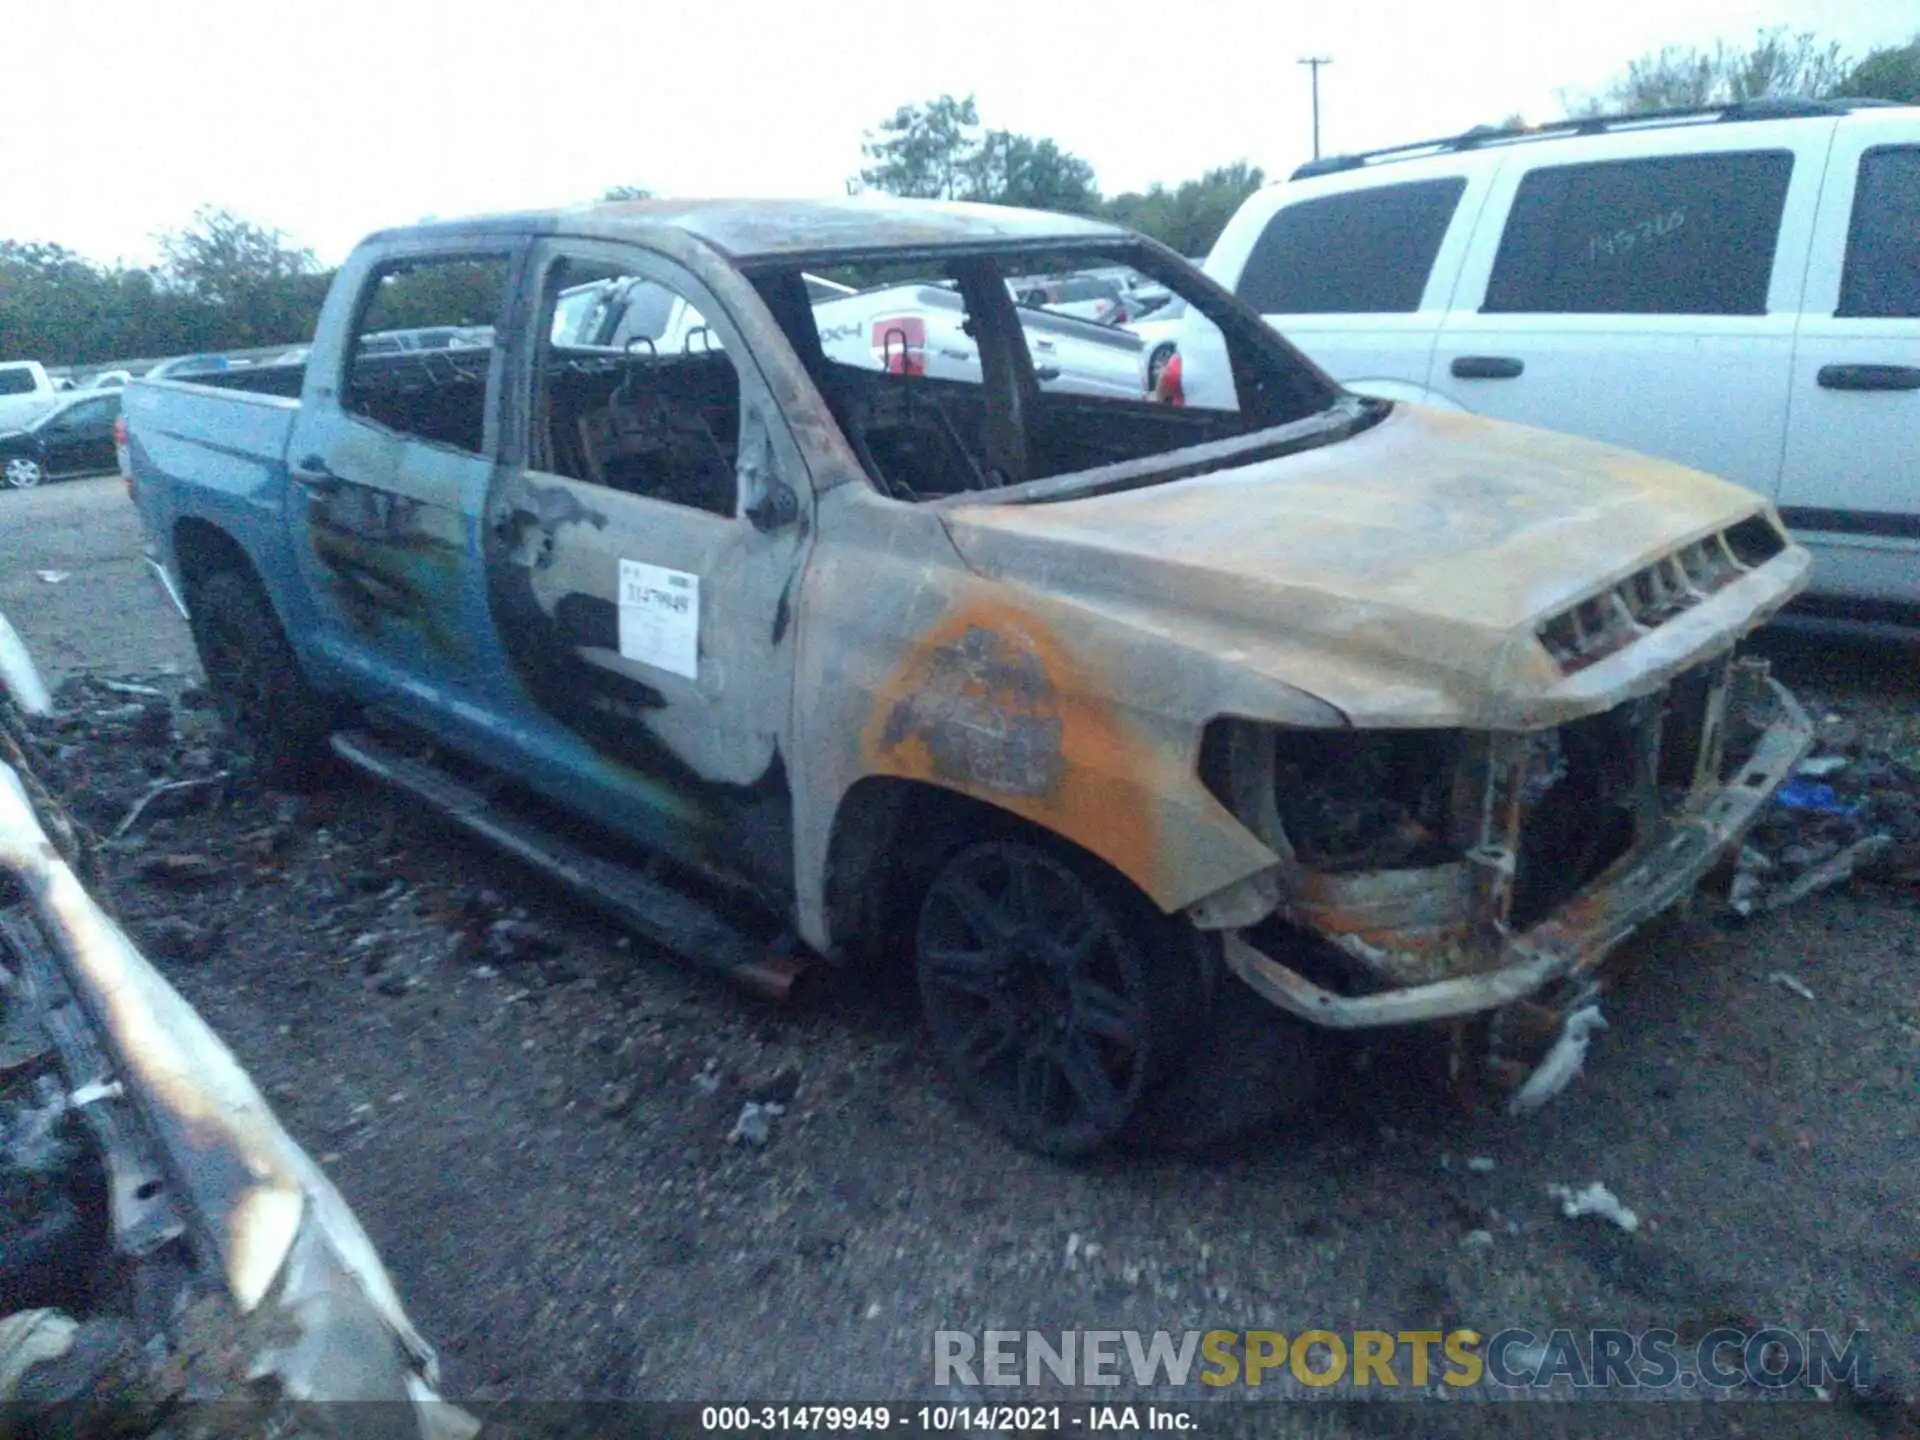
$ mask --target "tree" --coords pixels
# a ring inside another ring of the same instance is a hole
[[[874,163],[862,169],[859,178],[866,187],[901,197],[945,199],[967,198],[970,165],[974,162],[981,143],[977,105],[971,93],[962,100],[945,93],[927,104],[902,106],[864,139],[861,152]]]
[[[602,194],[600,198],[602,202],[642,201],[656,198],[655,192],[649,189],[630,185],[621,184],[608,187]]]
[[[1906,45],[1872,50],[1857,63],[1839,86],[1839,93],[1851,98],[1875,98],[1910,104],[1920,104],[1920,34]]]
[[[1003,130],[988,131],[964,165],[964,192],[968,198],[1003,204],[1085,214],[1095,213],[1101,204],[1093,167],[1083,159],[1059,148],[1052,139],[1038,139]]]
[[[321,274],[311,250],[289,245],[280,230],[255,224],[220,208],[204,207],[196,212],[193,227],[160,238],[164,262],[160,274],[166,286],[219,312],[225,348],[278,344],[309,337],[326,289],[327,277]]]
[[[190,294],[214,304],[228,304],[246,300],[264,284],[317,273],[318,268],[311,250],[289,246],[280,230],[251,223],[221,208],[203,207],[195,212],[193,227],[160,237],[166,279]]]
[[[1837,91],[1850,67],[1838,43],[1822,41],[1810,31],[1790,35],[1783,27],[1759,31],[1751,48],[1743,50],[1718,41],[1711,51],[1673,45],[1630,62],[1625,73],[1596,95],[1562,91],[1561,100],[1573,117],[1677,108],[1693,108],[1764,98],[1829,96]]]
[[[1158,182],[1143,192],[1128,192],[1113,198],[1103,208],[1108,218],[1153,237],[1186,256],[1198,257],[1207,253],[1240,205],[1266,182],[1263,171],[1243,160],[1207,171],[1170,189]]]

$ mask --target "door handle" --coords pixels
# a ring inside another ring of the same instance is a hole
[[[1838,390],[1873,391],[1907,391],[1920,390],[1920,367],[1892,364],[1836,364],[1822,366],[1817,373],[1817,383],[1822,388]]]
[[[329,469],[323,457],[316,453],[305,457],[289,470],[289,478],[298,485],[321,494],[335,493],[345,483],[343,479]]]
[[[1467,355],[1455,357],[1451,362],[1450,371],[1455,378],[1470,379],[1499,379],[1516,378],[1524,372],[1524,361],[1512,357]]]

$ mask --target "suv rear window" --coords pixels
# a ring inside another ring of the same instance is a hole
[[[1261,314],[1368,313],[1417,311],[1434,261],[1465,186],[1464,179],[1456,177],[1383,186],[1307,200],[1281,209],[1272,217],[1250,253],[1237,286],[1237,294]]]
[[[1920,146],[1871,148],[1861,157],[1838,310],[1840,316],[1879,318],[1920,317]]]
[[[1784,200],[1794,161],[1790,151],[1755,151],[1663,157],[1541,168],[1528,172],[1518,189],[1492,272],[1483,311],[1513,313],[1764,314]]]
[[[14,395],[35,393],[36,385],[33,373],[25,368],[24,369],[0,370],[0,395]]]

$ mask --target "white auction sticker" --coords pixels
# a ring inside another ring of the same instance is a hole
[[[619,563],[619,652],[622,657],[692,679],[698,678],[699,576],[623,558]]]

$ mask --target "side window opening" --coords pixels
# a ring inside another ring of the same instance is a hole
[[[696,305],[671,285],[621,271],[617,265],[568,259],[550,267],[543,286],[542,335],[532,378],[532,467],[613,490],[732,518],[738,510],[737,459],[741,419],[739,375],[719,336]]]
[[[464,256],[400,262],[381,268],[369,282],[351,338],[342,406],[348,412],[408,436],[476,455],[484,451],[486,385],[492,357],[494,330],[504,301],[508,263],[506,256]]]
[[[1310,199],[1283,207],[1271,217],[1249,255],[1235,292],[1261,314],[1410,313],[1418,310],[1435,261],[1466,185],[1463,177],[1452,177],[1373,187]]]
[[[1750,151],[1672,156],[1539,168],[1525,175],[1514,198],[1482,309],[1490,313],[1764,314],[1793,156],[1790,151]]]
[[[1920,318],[1920,146],[1888,146],[1869,149],[1860,159],[1837,316],[1864,318]]]

